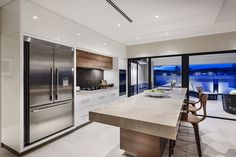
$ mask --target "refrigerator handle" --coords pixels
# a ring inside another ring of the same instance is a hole
[[[56,105],[50,107],[46,107],[38,109],[33,110],[30,112],[37,113],[35,112],[40,112],[52,109],[59,107],[70,105],[70,103],[64,103]]]
[[[59,71],[60,70],[56,69],[56,99],[60,98],[59,97]]]
[[[51,89],[50,100],[53,101],[53,81],[54,83],[53,78],[54,80],[53,75],[53,68],[51,68]]]

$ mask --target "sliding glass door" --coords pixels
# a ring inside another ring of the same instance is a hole
[[[129,92],[129,96],[130,96],[141,93],[145,90],[149,88],[149,82],[148,80],[149,76],[149,72],[148,59],[140,59],[138,60],[133,60],[129,62],[130,77]]]
[[[151,74],[152,82],[152,88],[155,88],[160,86],[165,87],[170,87],[171,82],[176,84],[177,87],[181,87],[182,85],[181,72],[182,74],[181,57],[179,56],[177,57],[172,57],[156,58],[152,58],[151,60],[152,76]]]
[[[224,118],[236,119],[236,102],[232,102],[234,100],[236,101],[236,95],[233,94],[236,93],[236,53],[231,53],[227,54],[221,54],[201,55],[189,56],[189,88],[190,98],[194,99],[197,95],[197,89],[200,88],[209,95],[209,99],[207,107],[208,116]]]

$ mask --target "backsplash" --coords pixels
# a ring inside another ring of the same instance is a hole
[[[81,68],[77,68],[76,70],[77,76],[76,75],[77,82],[76,80],[76,85],[81,87],[82,88],[94,87],[99,85],[100,81],[104,79],[104,74],[103,70],[93,69]]]

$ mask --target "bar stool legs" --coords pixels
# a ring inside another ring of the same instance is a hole
[[[199,157],[202,157],[201,145],[200,140],[199,129],[198,124],[192,124],[194,129],[196,141],[197,146],[198,154]]]
[[[201,147],[200,138],[199,129],[198,124],[192,124],[193,126],[195,137],[197,146],[198,154],[199,157],[202,157]],[[176,144],[176,141],[174,140],[170,140],[169,143],[169,157],[171,157],[174,153],[174,148]]]
[[[172,147],[173,140],[170,140],[169,143],[169,157],[173,156],[172,155],[173,149],[173,145]]]

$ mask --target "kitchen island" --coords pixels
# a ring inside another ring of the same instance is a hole
[[[128,154],[133,156],[150,157],[158,157],[162,155],[168,138],[169,139],[175,140],[177,135],[182,107],[183,101],[185,97],[187,89],[185,88],[174,88],[169,97],[160,98],[145,96],[147,94],[143,93],[124,99],[119,99],[112,102],[108,105],[106,107],[102,107],[89,112],[89,117],[90,121],[103,123],[114,126],[120,127],[120,148],[124,150]]]

